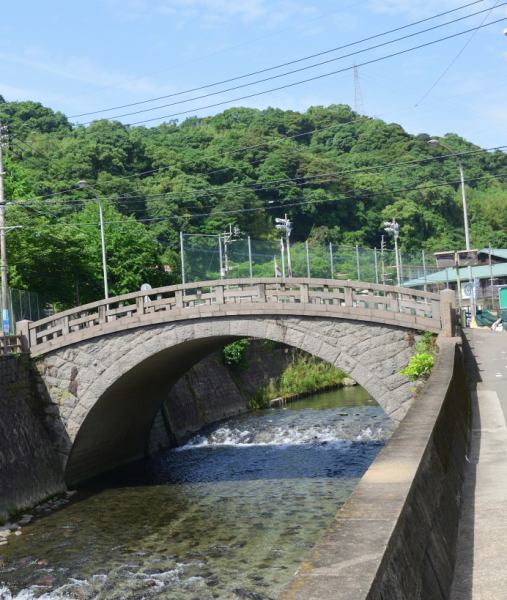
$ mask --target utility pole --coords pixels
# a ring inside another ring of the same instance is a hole
[[[292,223],[288,217],[286,213],[284,218],[276,218],[275,220],[276,226],[275,224],[275,228],[285,233],[286,239],[287,252],[287,256],[288,276],[291,277],[293,276],[292,271],[292,267],[290,249],[290,236],[293,228]],[[283,256],[282,261],[284,262]]]
[[[239,227],[235,226],[233,227],[232,223],[229,224],[229,229],[219,235],[220,255],[220,278],[227,278],[230,269],[229,264],[229,255],[228,248],[229,244],[239,239],[241,234]],[[222,248],[220,240],[221,238],[223,241],[224,251],[224,255],[222,260]]]
[[[399,230],[399,225],[393,217],[392,223],[388,221],[384,222],[384,229],[387,233],[392,234],[394,238],[395,248],[396,271],[397,273],[397,285],[401,287],[400,259],[398,246]]]
[[[5,203],[3,179],[4,178],[3,159],[3,138],[5,131],[5,127],[0,123],[0,259],[1,281],[1,299],[2,321],[2,330],[4,335],[9,335],[8,292],[7,263],[6,240],[5,211]]]

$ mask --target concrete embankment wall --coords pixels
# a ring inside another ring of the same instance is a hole
[[[0,358],[0,519],[4,520],[12,513],[33,505],[45,498],[64,490],[63,474],[60,468],[61,461],[54,451],[52,442],[44,424],[46,416],[42,402],[36,394],[28,356],[9,356]]]
[[[440,340],[440,353],[431,377],[389,442],[374,462],[289,586],[280,597],[287,600],[447,600],[452,579],[465,464],[470,434],[470,404],[466,387],[466,378],[461,350],[454,340]]]
[[[156,417],[150,438],[150,450],[153,452],[184,441],[191,435],[207,425],[246,411],[249,398],[254,394],[259,387],[265,384],[271,379],[279,377],[292,359],[294,353],[293,349],[278,346],[260,341],[251,341],[247,349],[243,368],[233,367],[225,365],[222,356],[222,352],[216,352],[201,361],[185,374],[172,389],[168,399]]]

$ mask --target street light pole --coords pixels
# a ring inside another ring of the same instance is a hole
[[[285,214],[285,218],[276,218],[275,221],[276,225],[274,226],[279,230],[284,231],[286,238],[287,252],[287,256],[288,276],[292,278],[292,269],[290,247],[290,237],[292,230],[292,222],[288,218],[287,214]]]
[[[93,186],[89,185],[87,181],[82,180],[78,182],[78,187],[81,189],[90,189],[93,193],[95,195],[99,210],[100,231],[101,239],[102,267],[103,272],[104,294],[106,301],[109,297],[106,252],[104,228],[103,210],[101,201],[97,191]]]
[[[436,138],[428,140],[428,144],[435,146],[439,145],[446,149],[455,159],[459,168],[463,210],[464,220],[465,248],[467,252],[471,249],[469,232],[467,206],[464,172],[463,165],[456,152],[440,139]],[[470,287],[470,305],[472,320],[475,316],[475,292],[474,281],[472,272],[472,268],[469,263],[468,272]],[[457,276],[459,279],[459,263],[456,267],[457,272]],[[470,256],[468,256],[468,261],[470,260]]]
[[[1,308],[2,330],[4,335],[9,335],[8,296],[7,260],[6,244],[5,210],[5,202],[3,180],[4,175],[3,164],[3,149],[2,145],[3,139],[3,128],[0,122],[0,259],[1,281]]]
[[[428,141],[428,145],[435,146],[440,145],[448,151],[455,159],[458,165],[460,175],[460,179],[462,196],[462,202],[464,218],[465,248],[468,252],[471,249],[470,244],[470,240],[468,222],[467,203],[465,185],[464,170],[461,161],[455,151],[439,139],[434,138]]]
[[[384,222],[384,228],[387,233],[392,234],[394,238],[395,248],[395,255],[397,278],[397,283],[399,288],[401,285],[401,280],[400,265],[398,244],[399,232],[399,225],[393,217],[392,223],[388,221]]]

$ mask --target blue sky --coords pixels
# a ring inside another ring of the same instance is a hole
[[[89,0],[82,2],[63,0],[8,2],[2,9],[0,28],[0,93],[8,100],[34,100],[70,115],[125,104],[178,92],[298,58],[361,39],[467,3],[466,0],[320,0],[250,0],[245,2],[229,0]],[[470,34],[358,69],[365,114],[401,124],[411,133],[426,132],[436,136],[453,131],[484,147],[507,145],[507,37],[501,34],[507,25],[507,20],[479,31],[469,42]],[[346,67],[479,25],[488,13],[484,13],[448,27],[294,75],[210,98],[121,119],[126,123],[187,110],[196,115],[212,114],[234,105],[305,110],[309,105],[354,104],[354,81],[352,71],[212,109],[198,110],[201,106]],[[484,0],[458,12],[390,36],[396,37],[473,12],[496,6],[494,0]],[[507,6],[496,7],[488,16],[488,21],[507,17]],[[389,39],[384,38],[350,48],[349,52]],[[342,55],[344,51],[324,56],[321,60]],[[159,104],[188,98],[182,95]],[[429,91],[445,70],[449,69],[433,89]],[[109,117],[127,111],[104,113]]]

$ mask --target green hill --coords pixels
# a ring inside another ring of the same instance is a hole
[[[379,246],[383,220],[395,217],[401,226],[401,245],[404,251],[463,248],[463,220],[456,158],[437,158],[448,153],[445,149],[428,145],[429,134],[409,135],[401,126],[358,115],[347,106],[312,107],[304,113],[274,109],[231,108],[215,116],[146,128],[99,120],[87,126],[72,126],[65,116],[33,102],[4,102],[0,95],[0,121],[8,126],[12,141],[6,152],[6,192],[9,224],[24,225],[9,234],[10,284],[42,293],[46,299],[68,305],[101,297],[101,269],[97,209],[92,190],[77,191],[76,182],[85,178],[105,200],[106,228],[111,293],[136,290],[145,279],[156,285],[172,281],[160,264],[171,263],[177,269],[178,232],[219,233],[231,222],[256,239],[274,239],[273,218],[288,213],[294,222],[294,241],[309,239],[316,243],[358,244],[367,247]],[[472,246],[507,247],[507,155],[502,151],[486,152],[455,134],[448,134],[444,141],[460,155],[467,182]]]

